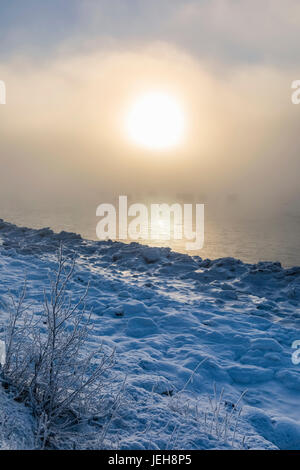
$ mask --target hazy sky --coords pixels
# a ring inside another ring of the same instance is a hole
[[[171,0],[34,0],[0,1],[0,79],[7,83],[7,106],[0,106],[0,130],[2,170],[0,176],[0,198],[10,204],[31,206],[39,199],[66,198],[83,201],[101,192],[121,193],[135,191],[207,193],[212,198],[234,193],[257,206],[270,208],[282,203],[296,204],[298,195],[300,132],[300,106],[291,104],[291,81],[300,78],[299,43],[300,5],[299,0],[209,0],[205,1]],[[185,111],[187,130],[185,145],[171,152],[157,153],[135,148],[125,138],[122,126],[122,116],[136,95],[155,88],[175,95]]]
[[[51,53],[56,54],[56,48],[64,42],[68,43],[69,48],[75,50],[93,43],[128,48],[142,43],[160,40],[173,44],[202,59],[219,60],[223,62],[248,63],[290,64],[294,65],[299,56],[298,50],[300,7],[298,0],[203,0],[43,0],[15,0],[11,2],[1,0],[0,30],[1,34],[1,56],[6,57],[15,52],[20,53],[28,51],[47,57]]]

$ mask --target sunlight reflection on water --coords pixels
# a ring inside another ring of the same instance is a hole
[[[300,218],[294,215],[288,214],[259,221],[240,218],[220,218],[211,214],[206,209],[205,218],[205,230],[204,247],[198,251],[188,251],[189,254],[212,259],[228,256],[238,258],[246,262],[253,263],[263,260],[274,261],[279,261],[285,266],[291,266],[300,265]],[[85,238],[96,240],[96,225],[99,219],[95,215],[95,208],[85,206],[81,208],[76,207],[76,211],[71,207],[61,207],[54,210],[33,210],[25,212],[9,211],[0,208],[2,217],[5,221],[34,228],[49,227],[56,231],[64,230],[79,233]],[[154,246],[169,246],[176,251],[187,252],[185,246],[187,240],[173,240],[174,230],[171,223],[171,240],[138,240],[142,243]],[[167,234],[167,223],[162,221],[157,230]]]

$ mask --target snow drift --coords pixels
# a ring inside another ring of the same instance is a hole
[[[209,260],[177,253],[167,248],[150,248],[137,243],[99,242],[84,240],[78,235],[66,232],[56,233],[49,229],[38,230],[20,227],[0,221],[0,276],[1,340],[5,329],[8,288],[16,296],[26,276],[28,285],[28,296],[38,316],[43,295],[43,288],[47,286],[49,269],[54,268],[57,249],[62,242],[66,256],[77,254],[77,265],[70,289],[73,300],[78,300],[81,292],[90,280],[87,304],[92,311],[94,329],[86,348],[92,350],[102,342],[109,347],[115,347],[117,360],[113,380],[118,384],[127,376],[123,405],[112,421],[107,436],[107,447],[126,449],[200,449],[227,448],[300,449],[300,413],[299,409],[300,367],[292,362],[293,342],[300,339],[300,267],[285,269],[277,262],[261,262],[251,265],[232,258]],[[30,448],[32,440],[24,437],[15,436],[15,448]],[[31,427],[31,419],[27,409],[24,415],[25,427]],[[2,409],[9,407],[7,398],[0,396]],[[0,444],[4,447],[8,445],[4,436]]]

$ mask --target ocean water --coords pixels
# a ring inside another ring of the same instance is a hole
[[[286,267],[300,265],[300,216],[287,212],[274,216],[254,218],[239,216],[229,216],[211,211],[205,207],[204,244],[202,250],[192,251],[186,251],[186,240],[138,240],[142,243],[154,246],[170,246],[173,250],[212,259],[223,257],[235,257],[245,262],[254,263],[261,261],[279,261]],[[0,206],[0,218],[18,225],[36,228],[49,227],[56,231],[64,230],[78,233],[88,239],[97,240],[96,231],[96,225],[100,219],[96,215],[96,205],[86,204],[65,206],[60,204],[50,207],[28,208],[20,210],[16,208],[7,208],[3,202]]]

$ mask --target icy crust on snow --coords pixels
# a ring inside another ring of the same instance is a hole
[[[120,382],[127,374],[127,383],[124,401],[108,432],[108,440],[118,437],[116,446],[125,449],[163,449],[167,448],[196,449],[227,448],[231,446],[254,449],[300,449],[300,365],[293,364],[291,344],[300,338],[300,267],[285,269],[277,262],[261,262],[252,265],[233,258],[207,260],[173,252],[167,248],[150,248],[137,243],[99,242],[83,240],[79,235],[63,232],[57,234],[49,229],[37,230],[19,227],[0,221],[0,300],[3,332],[8,288],[16,294],[26,275],[30,300],[36,307],[37,314],[41,309],[42,291],[47,285],[48,271],[55,266],[55,252],[62,241],[65,254],[77,254],[78,262],[70,290],[75,301],[90,280],[87,304],[93,311],[94,330],[87,348],[93,348],[102,341],[108,346],[116,347],[117,357],[115,375]],[[208,395],[213,396],[213,383],[219,395],[224,387],[218,418],[213,418]],[[229,406],[233,411],[233,418],[226,437],[221,437],[222,420]],[[233,438],[237,412],[234,407],[239,397],[247,389],[242,401],[243,408]],[[197,369],[200,362],[205,359],[204,363]]]

